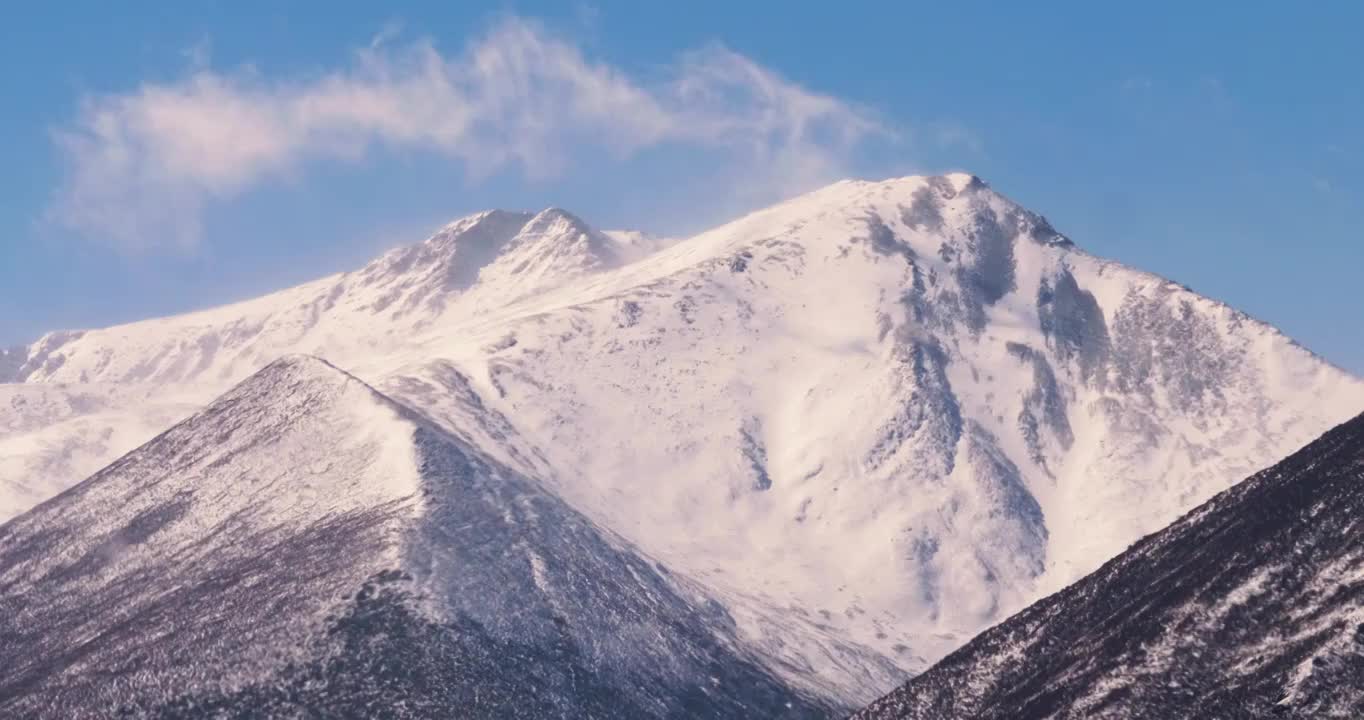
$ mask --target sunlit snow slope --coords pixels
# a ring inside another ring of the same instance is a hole
[[[859,720],[1000,720],[1130,718],[1358,718],[1364,715],[1364,483],[1364,418],[1362,414],[1281,462],[1214,498],[1166,529],[1143,540],[1082,581],[1024,610],[855,716]]]
[[[224,308],[101,330],[49,335],[9,360],[11,380],[25,384],[156,385],[170,397],[218,391],[286,352],[316,353],[415,408],[496,460],[539,481],[588,516],[710,588],[783,674],[844,701],[868,700],[1017,609],[1079,577],[1205,499],[1364,408],[1364,385],[1256,320],[1171,282],[1086,254],[1046,222],[967,174],[833,185],[682,241],[657,243],[637,233],[600,233],[564,211],[482,213],[451,224],[423,243],[388,253],[363,269]],[[80,478],[22,473],[0,479],[11,512]],[[0,467],[44,467],[10,456]],[[146,412],[167,412],[159,398],[145,403]]]

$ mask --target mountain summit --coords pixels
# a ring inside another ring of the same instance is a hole
[[[54,439],[106,462],[130,447],[101,441],[103,429],[126,426],[129,408],[141,416],[170,412],[162,402],[200,402],[288,352],[323,356],[491,459],[533,480],[583,515],[703,586],[734,620],[736,636],[786,682],[845,706],[864,704],[1013,612],[1087,574],[1139,538],[1364,409],[1364,385],[1263,323],[1170,281],[1089,255],[1045,220],[969,174],[837,183],[657,249],[641,235],[597,232],[563,211],[479,214],[454,223],[423,244],[393,251],[364,268],[228,307],[82,333],[52,334],[20,352],[23,384],[0,386],[18,400],[43,385],[52,414],[33,413],[13,442],[21,471],[0,478],[0,496],[13,512],[76,481],[44,454]],[[104,398],[111,388],[155,388],[157,394],[112,416],[107,402],[62,403],[77,393]]]

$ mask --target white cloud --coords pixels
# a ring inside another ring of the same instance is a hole
[[[537,179],[563,173],[582,152],[605,152],[618,158],[667,143],[725,151],[756,180],[795,190],[836,176],[846,155],[872,136],[891,136],[867,111],[797,86],[743,56],[717,46],[686,54],[658,81],[642,81],[586,56],[578,46],[526,20],[505,20],[457,56],[445,56],[427,42],[395,47],[389,32],[356,54],[349,67],[305,78],[267,78],[254,71],[217,72],[198,63],[179,83],[144,85],[133,92],[87,98],[75,123],[54,133],[69,172],[50,210],[52,218],[87,236],[132,251],[194,247],[200,239],[203,210],[268,180],[297,172],[307,161],[324,158],[360,161],[379,150],[401,148],[434,151],[459,162],[475,178],[510,167]]]

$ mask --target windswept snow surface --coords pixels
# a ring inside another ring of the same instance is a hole
[[[67,487],[101,469],[113,458],[124,454],[200,408],[207,397],[193,388],[169,388],[146,384],[77,383],[73,384],[36,383],[32,384],[0,384],[0,522],[11,517],[50,497],[56,489]]]
[[[677,571],[703,583],[786,679],[846,704],[868,701],[1026,604],[1088,573],[1138,539],[1364,408],[1364,384],[1300,347],[1273,328],[1174,283],[1086,254],[1045,221],[968,174],[871,182],[844,181],[693,237],[668,243],[632,233],[600,233],[563,210],[482,213],[452,223],[423,243],[388,253],[364,268],[228,307],[95,331],[50,334],[8,360],[10,380],[27,385],[154,385],[170,395],[221,390],[287,352],[316,353],[422,413],[481,452],[527,476]],[[77,478],[24,472],[0,478],[11,509],[61,489]],[[0,460],[0,467],[42,467],[17,454]]]
[[[1362,414],[1271,468],[1222,493],[1166,529],[1144,539],[1088,577],[990,629],[922,675],[855,715],[858,720],[1003,720],[1115,718],[1356,718],[1364,716],[1364,532],[1364,418]]]

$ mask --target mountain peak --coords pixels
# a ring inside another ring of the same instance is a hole
[[[870,240],[870,247],[880,253],[912,255],[925,260],[937,258],[947,265],[958,265],[972,256],[984,263],[979,272],[1009,271],[1016,241],[1051,247],[1071,247],[1073,243],[1049,224],[1048,220],[997,191],[979,177],[962,171],[938,175],[913,175],[876,180],[841,181],[748,216],[725,227],[751,234],[754,222],[777,227],[808,227],[815,232],[799,232],[803,236],[815,236],[816,241],[839,243],[847,231]],[[842,223],[847,228],[832,232],[834,222]]]
[[[614,242],[562,207],[549,207],[535,214],[491,209],[450,222],[422,243],[393,251],[361,271],[367,282],[398,286],[418,303],[433,301],[443,305],[449,292],[460,293],[482,283],[484,291],[500,277],[516,276],[517,293],[546,288],[546,284],[619,264]],[[490,293],[504,298],[513,288],[501,288]],[[531,275],[538,278],[532,287],[525,280]]]
[[[573,241],[580,236],[590,236],[600,235],[597,231],[576,215],[557,207],[549,207],[534,215],[527,223],[519,235],[523,237],[549,237]]]
[[[623,263],[627,255],[620,243],[593,228],[576,216],[560,208],[550,207],[530,218],[514,237],[509,239],[496,258],[480,271],[479,279],[484,302],[502,303],[559,285],[587,274],[616,267]]]
[[[434,283],[440,290],[464,290],[475,283],[480,269],[495,259],[505,246],[532,218],[532,214],[499,210],[489,210],[460,218],[445,225],[421,243],[402,247],[389,252],[359,271],[359,275],[366,284],[392,284],[401,277],[403,285],[418,284],[414,275],[420,278],[419,285],[428,286]]]
[[[590,230],[589,226],[580,218],[574,214],[560,207],[551,206],[542,210],[533,217],[530,224],[562,223],[584,232]]]
[[[371,393],[378,394],[364,382],[319,356],[303,353],[290,353],[279,357],[245,379],[228,393],[269,393],[280,387],[301,388],[316,390],[326,389],[329,393],[353,383]],[[252,391],[252,386],[260,386]]]
[[[989,188],[989,185],[979,177],[973,174],[961,172],[946,173],[940,177],[951,185],[956,192],[960,193],[968,190]]]
[[[263,368],[262,372],[304,374],[316,377],[328,377],[345,378],[349,375],[325,360],[317,356],[304,353],[290,353],[280,357]]]
[[[460,217],[446,223],[424,242],[431,243],[440,243],[442,239],[465,232],[472,228],[482,226],[523,224],[533,217],[532,213],[493,208]]]

